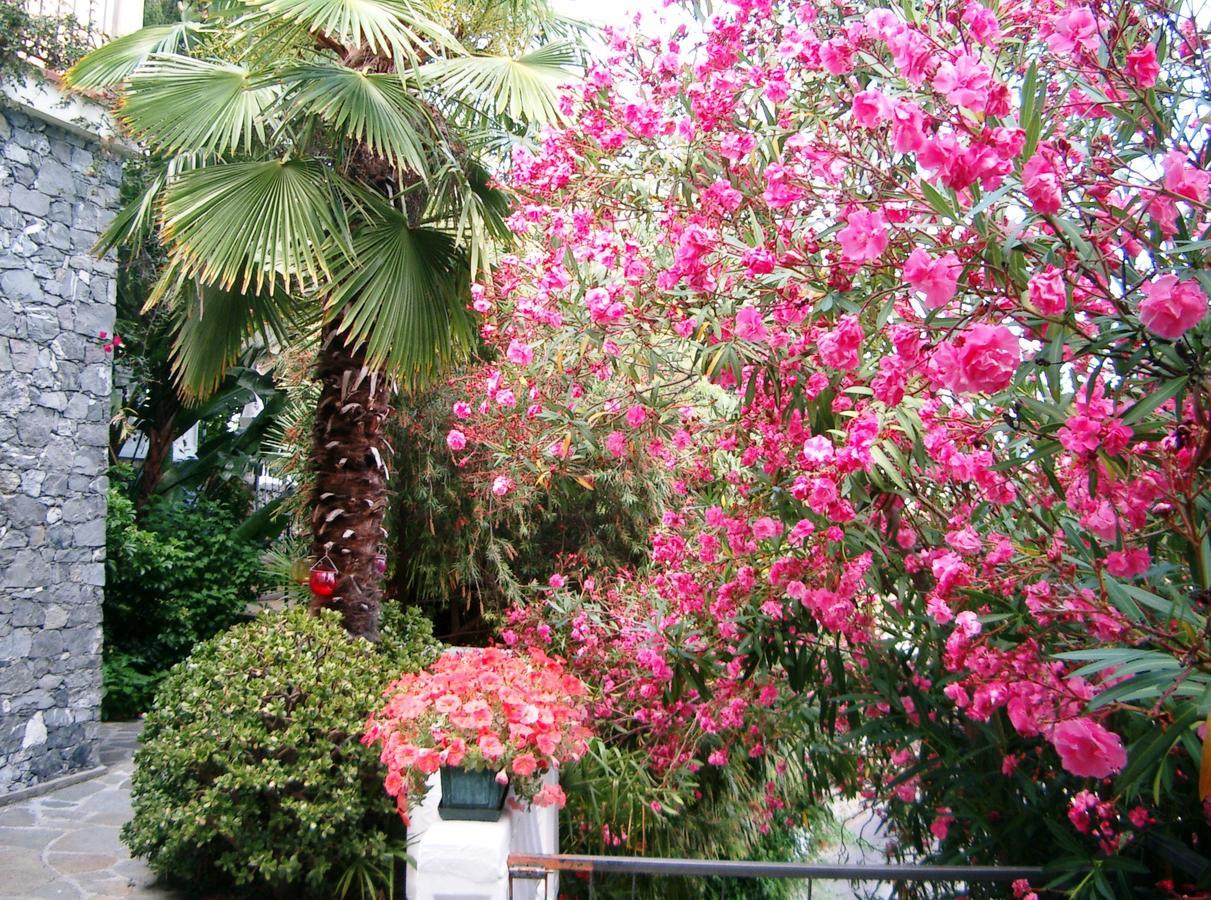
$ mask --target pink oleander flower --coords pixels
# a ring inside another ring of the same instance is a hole
[[[1151,564],[1151,557],[1149,551],[1143,547],[1136,549],[1126,549],[1109,553],[1106,558],[1106,570],[1116,578],[1134,578],[1146,572]]]
[[[1126,766],[1127,756],[1120,737],[1087,717],[1078,717],[1061,722],[1054,727],[1049,739],[1060,756],[1063,767],[1070,773],[1079,777],[1105,778],[1122,770]]]
[[[1067,306],[1067,295],[1062,272],[1054,267],[1048,266],[1044,272],[1037,273],[1030,278],[1028,285],[1030,301],[1041,314],[1049,316],[1062,315]]]
[[[625,417],[628,425],[632,428],[639,428],[646,420],[647,416],[646,409],[641,405],[635,404],[628,409]]]
[[[498,497],[502,497],[508,494],[515,486],[514,480],[506,476],[501,475],[496,477],[493,481],[491,488],[492,493]]]
[[[472,298],[472,308],[477,312],[483,314],[490,312],[493,308],[492,302],[486,298],[484,285],[479,284],[473,284],[470,289],[470,293]]]
[[[879,91],[874,89],[869,89],[857,93],[854,98],[852,108],[854,119],[861,127],[872,128],[876,127],[888,118],[890,105],[887,97]]]
[[[467,443],[466,437],[464,433],[456,429],[451,429],[446,436],[446,443],[451,450],[457,452],[465,448]]]
[[[1137,87],[1144,89],[1152,87],[1156,82],[1160,72],[1160,68],[1157,59],[1155,47],[1151,44],[1145,44],[1127,53],[1125,64],[1126,74],[1135,81]]]
[[[518,365],[528,365],[533,359],[533,351],[530,346],[518,340],[514,339],[510,343],[507,349],[506,355],[509,360]]]
[[[1049,46],[1055,53],[1068,54],[1079,48],[1091,51],[1097,50],[1099,38],[1099,28],[1096,18],[1091,10],[1083,6],[1071,6],[1055,18],[1051,25],[1052,31],[1046,39]]]
[[[1069,417],[1064,425],[1058,430],[1057,435],[1062,446],[1067,450],[1074,453],[1082,453],[1096,451],[1101,446],[1101,426],[1099,422],[1081,414],[1077,414]]]
[[[925,117],[923,111],[915,104],[904,101],[897,101],[891,111],[893,149],[898,153],[905,153],[918,151],[925,145],[926,139],[924,128]]]
[[[862,327],[857,317],[853,315],[846,315],[840,320],[835,328],[819,337],[817,344],[821,361],[826,365],[845,370],[856,368],[859,363],[859,351],[864,335]]]
[[[616,430],[611,432],[606,438],[605,443],[606,450],[613,456],[617,458],[623,456],[626,450],[626,438],[625,434]]]
[[[761,311],[752,307],[744,307],[737,311],[735,319],[735,332],[737,337],[743,340],[754,342],[761,342],[766,340],[768,334],[762,319]]]
[[[1181,281],[1174,275],[1168,273],[1143,285],[1145,299],[1140,302],[1139,309],[1140,320],[1149,330],[1161,337],[1170,340],[1177,340],[1203,319],[1207,311],[1208,299],[1198,283],[1193,280]]]
[[[753,523],[752,528],[754,537],[760,540],[776,537],[782,533],[783,527],[782,523],[776,519],[769,517],[761,517]]]
[[[833,38],[820,45],[820,58],[825,70],[834,75],[840,75],[850,71],[853,67],[852,54],[852,49],[844,38]]]
[[[1035,210],[1042,214],[1053,214],[1059,211],[1063,197],[1060,173],[1055,164],[1052,153],[1047,149],[1039,148],[1023,168],[1022,177],[1023,187]]]
[[[888,241],[885,217],[881,211],[871,212],[856,208],[848,214],[846,227],[836,234],[846,260],[857,262],[864,262],[876,259],[885,251]]]
[[[1184,154],[1176,150],[1168,152],[1163,161],[1165,189],[1184,198],[1202,203],[1206,201],[1211,183],[1211,173],[1199,169],[1191,165]]]
[[[983,112],[987,105],[992,84],[992,77],[990,68],[982,62],[977,54],[962,53],[953,60],[944,61],[939,67],[932,81],[933,87],[945,96],[947,100],[957,106],[977,112]]]
[[[995,393],[1008,386],[1021,361],[1021,351],[1018,338],[1007,327],[978,324],[968,327],[955,341],[943,343],[934,354],[934,363],[944,384],[958,392],[976,392]]]
[[[968,28],[972,36],[979,42],[988,46],[996,46],[1000,39],[1001,34],[997,17],[992,11],[977,0],[969,0],[964,9],[962,21]]]
[[[957,256],[952,251],[935,260],[925,250],[918,248],[911,253],[904,265],[903,274],[905,281],[915,290],[924,293],[926,305],[932,308],[938,308],[955,296],[957,281],[962,268]]]

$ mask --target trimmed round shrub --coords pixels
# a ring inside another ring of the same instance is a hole
[[[426,622],[414,616],[392,615],[387,653],[344,632],[335,613],[310,614],[299,609],[259,617],[199,645],[191,657],[170,670],[147,717],[142,745],[136,754],[132,790],[134,817],[123,829],[123,838],[136,856],[145,856],[156,873],[171,880],[188,881],[194,890],[235,890],[247,896],[334,896],[353,883],[384,880],[404,848],[405,831],[391,799],[385,794],[378,752],[359,743],[364,724],[387,681],[403,670],[419,668],[433,657],[433,640]]]

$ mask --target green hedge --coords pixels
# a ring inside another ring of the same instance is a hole
[[[142,746],[136,754],[132,790],[134,816],[122,835],[135,855],[146,857],[157,874],[199,890],[236,891],[242,896],[331,897],[356,884],[384,884],[403,850],[404,829],[385,789],[376,751],[360,744],[364,724],[387,681],[402,670],[419,668],[436,653],[427,619],[390,610],[383,623],[387,640],[382,649],[346,635],[333,612],[314,616],[302,610],[263,615],[202,644],[164,680],[146,723]]]

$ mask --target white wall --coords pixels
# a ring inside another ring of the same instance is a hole
[[[91,24],[92,28],[110,39],[123,36],[142,27],[144,0],[24,0],[28,11],[37,15],[59,16],[72,15],[83,24]]]

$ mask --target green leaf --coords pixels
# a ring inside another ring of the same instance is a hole
[[[176,56],[155,56],[131,78],[119,109],[120,117],[136,136],[154,148],[167,154],[184,152],[222,154],[239,150],[250,153],[254,137],[264,143],[266,114],[281,93],[278,85],[257,85],[248,71],[241,66]]]
[[[1151,771],[1153,765],[1169,751],[1185,729],[1189,728],[1199,717],[1195,708],[1187,708],[1168,729],[1157,728],[1149,731],[1143,738],[1131,745],[1128,756],[1128,764],[1116,779],[1116,788],[1131,795],[1139,793],[1138,784],[1147,773]]]
[[[1116,608],[1134,622],[1143,621],[1144,614],[1132,596],[1125,590],[1122,585],[1109,576],[1104,576],[1103,581],[1109,598]]]
[[[390,73],[369,73],[337,65],[316,64],[293,67],[284,74],[283,80],[290,88],[291,114],[317,115],[347,138],[364,143],[371,152],[387,159],[399,170],[422,174],[426,172],[425,145],[433,139],[435,131],[431,118],[421,102],[407,90],[398,76]]]
[[[507,116],[517,122],[552,122],[561,120],[557,87],[572,80],[572,73],[566,68],[576,60],[572,44],[563,42],[547,45],[518,58],[499,56],[475,56],[435,61],[420,68],[421,75],[444,93],[481,115]]]
[[[921,179],[920,186],[926,199],[936,212],[950,219],[956,219],[954,208],[948,197],[926,180]]]
[[[1020,123],[1025,133],[1026,139],[1021,156],[1022,160],[1029,160],[1037,146],[1042,132],[1042,114],[1047,92],[1047,81],[1038,81],[1036,64],[1032,63],[1023,82]]]
[[[326,311],[330,318],[342,320],[341,328],[358,341],[365,341],[370,365],[388,368],[415,383],[423,381],[452,361],[460,347],[469,343],[472,332],[463,303],[467,266],[451,235],[437,229],[411,227],[404,215],[387,207],[376,207],[374,218],[359,227],[353,237],[353,259],[342,262],[334,272]]]
[[[108,42],[85,56],[64,74],[64,84],[72,89],[86,90],[112,87],[124,81],[154,54],[172,54],[187,48],[192,40],[209,30],[202,23],[180,22],[147,27]]]
[[[324,251],[332,236],[344,233],[343,209],[332,188],[332,176],[321,162],[271,160],[217,164],[180,174],[167,188],[164,210],[164,233],[171,243],[172,259],[182,274],[225,289],[248,290],[250,284],[257,293],[280,277],[303,288],[314,287],[329,270]]]
[[[248,0],[248,4],[285,21],[301,25],[314,34],[320,34],[351,49],[366,47],[374,53],[415,64],[419,54],[434,56],[443,50],[459,53],[465,52],[425,4],[411,0]]]
[[[178,295],[180,324],[173,341],[173,369],[182,393],[196,399],[208,397],[221,383],[230,367],[234,365],[250,338],[259,333],[266,338],[286,339],[297,316],[295,300],[282,291],[269,291],[257,294],[202,285],[193,279],[185,279]]]
[[[167,173],[162,171],[149,176],[138,195],[130,200],[117,214],[95,244],[92,252],[101,257],[120,245],[141,246],[154,229],[157,202],[166,183]]]
[[[879,445],[873,445],[871,448],[871,455],[875,462],[878,469],[882,471],[902,490],[906,492],[909,490],[907,485],[903,479],[898,468],[888,457]]]
[[[1191,624],[1201,628],[1204,623],[1204,618],[1188,607],[1174,600],[1166,599],[1137,586],[1124,584],[1123,589],[1137,602],[1167,617]]]
[[[1124,424],[1131,425],[1142,420],[1166,402],[1174,397],[1183,390],[1188,380],[1183,377],[1167,381],[1157,389],[1149,393],[1137,402],[1123,415],[1122,420]]]

